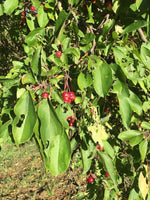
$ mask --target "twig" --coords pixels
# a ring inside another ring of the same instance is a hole
[[[144,34],[142,29],[140,28],[139,27],[138,31],[141,38],[144,42],[148,41]]]

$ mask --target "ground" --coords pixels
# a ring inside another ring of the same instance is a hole
[[[0,155],[0,199],[3,200],[57,200],[82,199],[82,195],[85,194],[87,185],[87,176],[82,174],[82,166],[79,160],[79,155],[78,153],[74,155],[72,163],[67,171],[62,175],[56,176],[58,177],[53,177],[49,172],[45,172],[45,169],[36,145],[33,140],[19,147],[17,147],[10,145],[5,145],[1,148]]]

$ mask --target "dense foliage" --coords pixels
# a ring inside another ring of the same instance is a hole
[[[65,172],[69,166],[72,155],[79,149],[82,157],[83,172],[88,174],[88,190],[85,198],[90,199],[144,199],[150,199],[150,175],[149,171],[150,151],[150,79],[150,44],[149,40],[150,34],[150,2],[139,0],[86,0],[65,0],[61,1],[55,0],[40,1],[36,0],[27,1],[19,0],[0,1],[0,31],[1,48],[5,50],[1,55],[0,73],[0,145],[9,142],[19,146],[34,137],[39,148],[46,170],[55,176]]]

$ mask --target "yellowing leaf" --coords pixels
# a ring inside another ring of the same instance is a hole
[[[95,122],[95,124],[88,127],[88,129],[91,133],[92,131],[92,138],[96,144],[98,142],[100,145],[101,146],[103,147],[103,143],[102,140],[107,140],[108,139],[108,135],[105,130],[104,126],[99,123],[100,124],[96,124]]]
[[[146,177],[144,177],[142,172],[141,171],[138,182],[139,188],[141,192],[142,196],[144,200],[146,199],[146,195],[148,194],[149,188],[148,184],[146,182]]]

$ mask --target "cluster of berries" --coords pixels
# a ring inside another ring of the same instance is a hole
[[[67,119],[70,127],[76,126],[75,125],[75,120],[76,122],[75,118],[74,118],[71,116],[70,115]]]
[[[26,17],[28,17],[28,13],[31,11],[35,16],[37,19],[37,14],[38,12],[33,5],[32,7],[31,5],[30,9],[26,9],[26,11],[24,11],[21,13],[22,17],[21,16],[21,21],[24,22],[26,21]]]
[[[62,96],[65,103],[70,103],[75,100],[76,96],[75,96],[74,92],[63,92]]]

